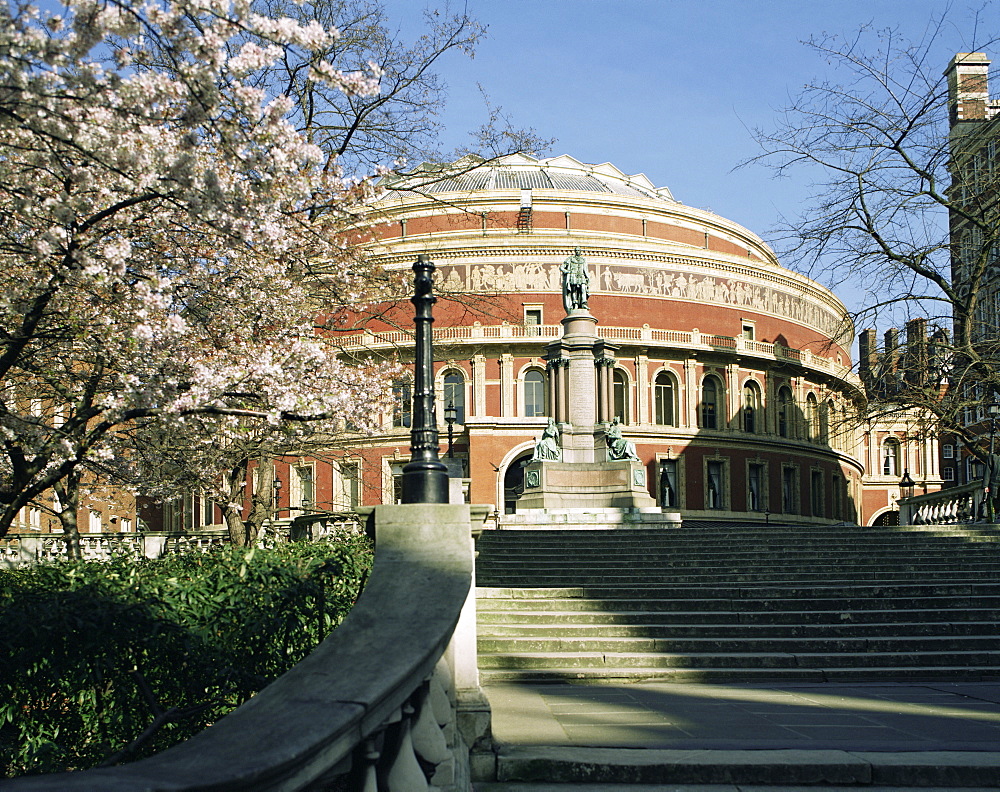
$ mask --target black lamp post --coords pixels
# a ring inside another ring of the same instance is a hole
[[[448,449],[447,454],[448,458],[453,458],[453,438],[454,426],[457,421],[457,415],[458,411],[453,401],[449,401],[444,414],[448,429]]]
[[[901,493],[901,497],[906,498],[912,497],[915,486],[915,481],[909,476],[908,468],[904,470],[904,474],[899,484]]]
[[[281,479],[275,474],[272,484],[274,506],[273,511],[277,514],[280,510],[280,496],[282,485]]]
[[[413,408],[413,425],[411,429],[411,461],[403,467],[402,484],[402,500],[403,504],[424,503],[449,503],[449,485],[447,468],[438,457],[438,433],[435,416],[433,379],[432,306],[436,300],[432,293],[435,267],[426,254],[420,254],[413,266],[415,291],[411,301],[415,307],[415,358]]]
[[[989,454],[994,454],[994,447],[997,423],[997,420],[1000,415],[1000,403],[994,401],[987,405],[987,412],[990,417],[991,423]]]

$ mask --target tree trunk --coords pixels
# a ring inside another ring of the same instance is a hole
[[[54,488],[58,499],[57,515],[64,532],[67,556],[71,559],[81,559],[82,555],[78,525],[79,494],[79,475],[73,472],[60,481]]]
[[[221,505],[222,514],[227,527],[231,544],[237,547],[247,546],[246,526],[242,514],[249,460],[243,459],[232,467],[229,473],[229,481],[228,496]]]
[[[251,496],[251,508],[245,524],[245,546],[250,546],[254,544],[259,536],[264,522],[271,517],[273,509],[274,477],[274,466],[268,458],[262,457],[257,460],[257,484]]]

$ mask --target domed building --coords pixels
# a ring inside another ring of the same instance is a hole
[[[567,156],[538,159],[518,154],[487,163],[467,161],[462,172],[443,178],[436,172],[388,186],[377,198],[368,254],[390,268],[409,269],[419,254],[427,254],[437,266],[434,334],[437,407],[443,457],[448,452],[446,417],[452,417],[451,463],[466,478],[470,502],[494,504],[500,514],[516,513],[525,488],[522,471],[551,417],[564,421],[569,394],[549,346],[562,337],[565,308],[559,266],[576,254],[584,259],[589,276],[589,311],[597,321],[595,350],[597,421],[605,426],[616,418],[646,471],[647,492],[662,508],[680,512],[685,519],[816,522],[865,521],[865,440],[852,418],[863,392],[849,360],[853,329],[844,306],[830,290],[783,267],[765,243],[752,232],[713,213],[684,205],[642,175],[627,175],[610,164],[588,165]],[[352,493],[351,502],[384,503],[398,499],[402,466],[408,461],[411,388],[403,379],[393,388],[398,403],[378,436],[362,438],[336,466],[330,492]],[[368,323],[365,332],[343,340],[350,352],[406,355],[413,341],[399,325],[412,323],[412,307],[407,303]],[[897,481],[874,482],[890,505]]]

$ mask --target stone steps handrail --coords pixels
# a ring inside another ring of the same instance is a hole
[[[469,789],[455,770],[456,754],[445,738],[457,739],[453,722],[453,692],[449,694],[443,657],[470,589],[473,567],[469,505],[410,504],[374,507],[373,516],[376,539],[375,567],[362,595],[341,626],[309,656],[246,703],[193,738],[155,756],[118,767],[5,780],[6,792],[168,792],[217,792],[239,790],[262,792],[327,788],[332,779],[346,775],[349,789],[412,792],[434,789]]]
[[[916,525],[951,524],[972,522],[982,517],[982,481],[975,481],[962,485],[949,487],[936,492],[902,498],[898,501],[900,514],[900,523],[904,525],[911,524]]]

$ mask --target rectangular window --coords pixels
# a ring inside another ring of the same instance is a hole
[[[391,503],[400,504],[403,502],[403,468],[406,462],[400,462],[391,464],[391,474],[392,496]]]
[[[955,472],[954,468],[950,466],[947,466],[942,469],[942,479],[945,481],[955,481]]]
[[[305,464],[292,467],[291,476],[290,508],[298,513],[315,509],[315,472],[313,464]]]
[[[98,533],[103,531],[102,515],[99,511],[90,510],[89,515],[88,530],[93,533]]]
[[[539,335],[539,328],[542,324],[542,308],[525,306],[524,311],[524,323],[527,335]]]
[[[664,508],[675,508],[679,506],[677,471],[677,460],[660,460],[660,506]]]
[[[831,477],[831,490],[830,494],[831,508],[831,517],[838,520],[843,519],[843,508],[846,491],[846,483],[844,479],[836,474]]]
[[[764,465],[759,463],[749,463],[747,471],[747,482],[748,486],[747,501],[747,507],[749,511],[765,511],[764,484]]]
[[[823,477],[821,471],[813,470],[810,474],[810,503],[812,516],[817,517],[824,517],[823,500],[823,492],[822,488],[823,482]]]
[[[788,514],[796,514],[798,511],[798,479],[796,467],[786,466],[782,468],[782,512]]]
[[[711,460],[707,462],[706,469],[706,508],[712,510],[722,510],[725,508],[724,469],[723,462]]]
[[[743,322],[742,327],[742,336],[744,340],[749,340],[751,341],[755,339],[755,327],[753,323],[749,322]]]
[[[942,447],[942,455],[944,459],[954,459],[954,446],[951,444],[944,444]]]
[[[339,485],[333,496],[333,509],[343,511],[354,510],[360,505],[360,477],[358,463],[340,462],[338,471]]]

